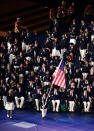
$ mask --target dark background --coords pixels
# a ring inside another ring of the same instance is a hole
[[[35,31],[35,30],[40,32],[41,31],[45,31],[49,26],[49,10],[50,8],[54,8],[57,12],[57,7],[61,5],[62,0],[0,0],[0,31],[7,31],[14,28],[14,22],[15,22],[17,17],[21,17],[22,18],[22,22],[23,26],[25,26],[31,30],[31,31]],[[83,15],[84,10],[87,4],[91,4],[94,8],[94,0],[65,0],[67,4],[68,8],[72,2],[75,2],[76,16],[76,18],[82,17]],[[41,11],[41,5],[43,9]]]

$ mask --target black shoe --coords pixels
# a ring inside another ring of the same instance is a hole
[[[46,116],[41,118],[44,120],[46,119]]]

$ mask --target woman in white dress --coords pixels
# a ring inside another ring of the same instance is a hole
[[[10,118],[12,118],[12,113],[14,109],[15,105],[14,107],[14,94],[13,89],[11,89],[8,91],[7,98],[7,102],[5,108],[7,111],[7,116],[8,118],[10,114]]]

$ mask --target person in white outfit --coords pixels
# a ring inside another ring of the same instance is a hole
[[[85,112],[89,112],[90,110],[90,96],[86,89],[85,89],[83,93],[82,100],[83,98],[84,111]]]
[[[35,100],[36,110],[39,111],[40,109],[40,102],[42,95],[41,88],[39,87],[36,91]]]
[[[59,112],[60,102],[60,98],[59,93],[55,87],[53,94],[52,92],[52,102],[53,112],[56,112],[54,111]]]
[[[69,93],[68,99],[69,101],[69,110],[70,112],[74,112],[75,104],[76,94],[75,96],[74,89],[72,88]]]
[[[25,96],[24,98],[25,92],[25,91],[23,87],[22,87],[18,84],[17,83],[17,87],[15,91],[15,97],[16,107],[19,108],[23,108],[23,107],[25,100]]]

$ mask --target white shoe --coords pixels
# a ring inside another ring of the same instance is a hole
[[[19,108],[21,109],[22,107],[20,104]]]
[[[19,104],[18,106],[17,104],[17,108],[20,108]]]
[[[12,119],[12,116],[10,116],[10,119]]]
[[[9,114],[7,114],[8,119],[9,118]]]

